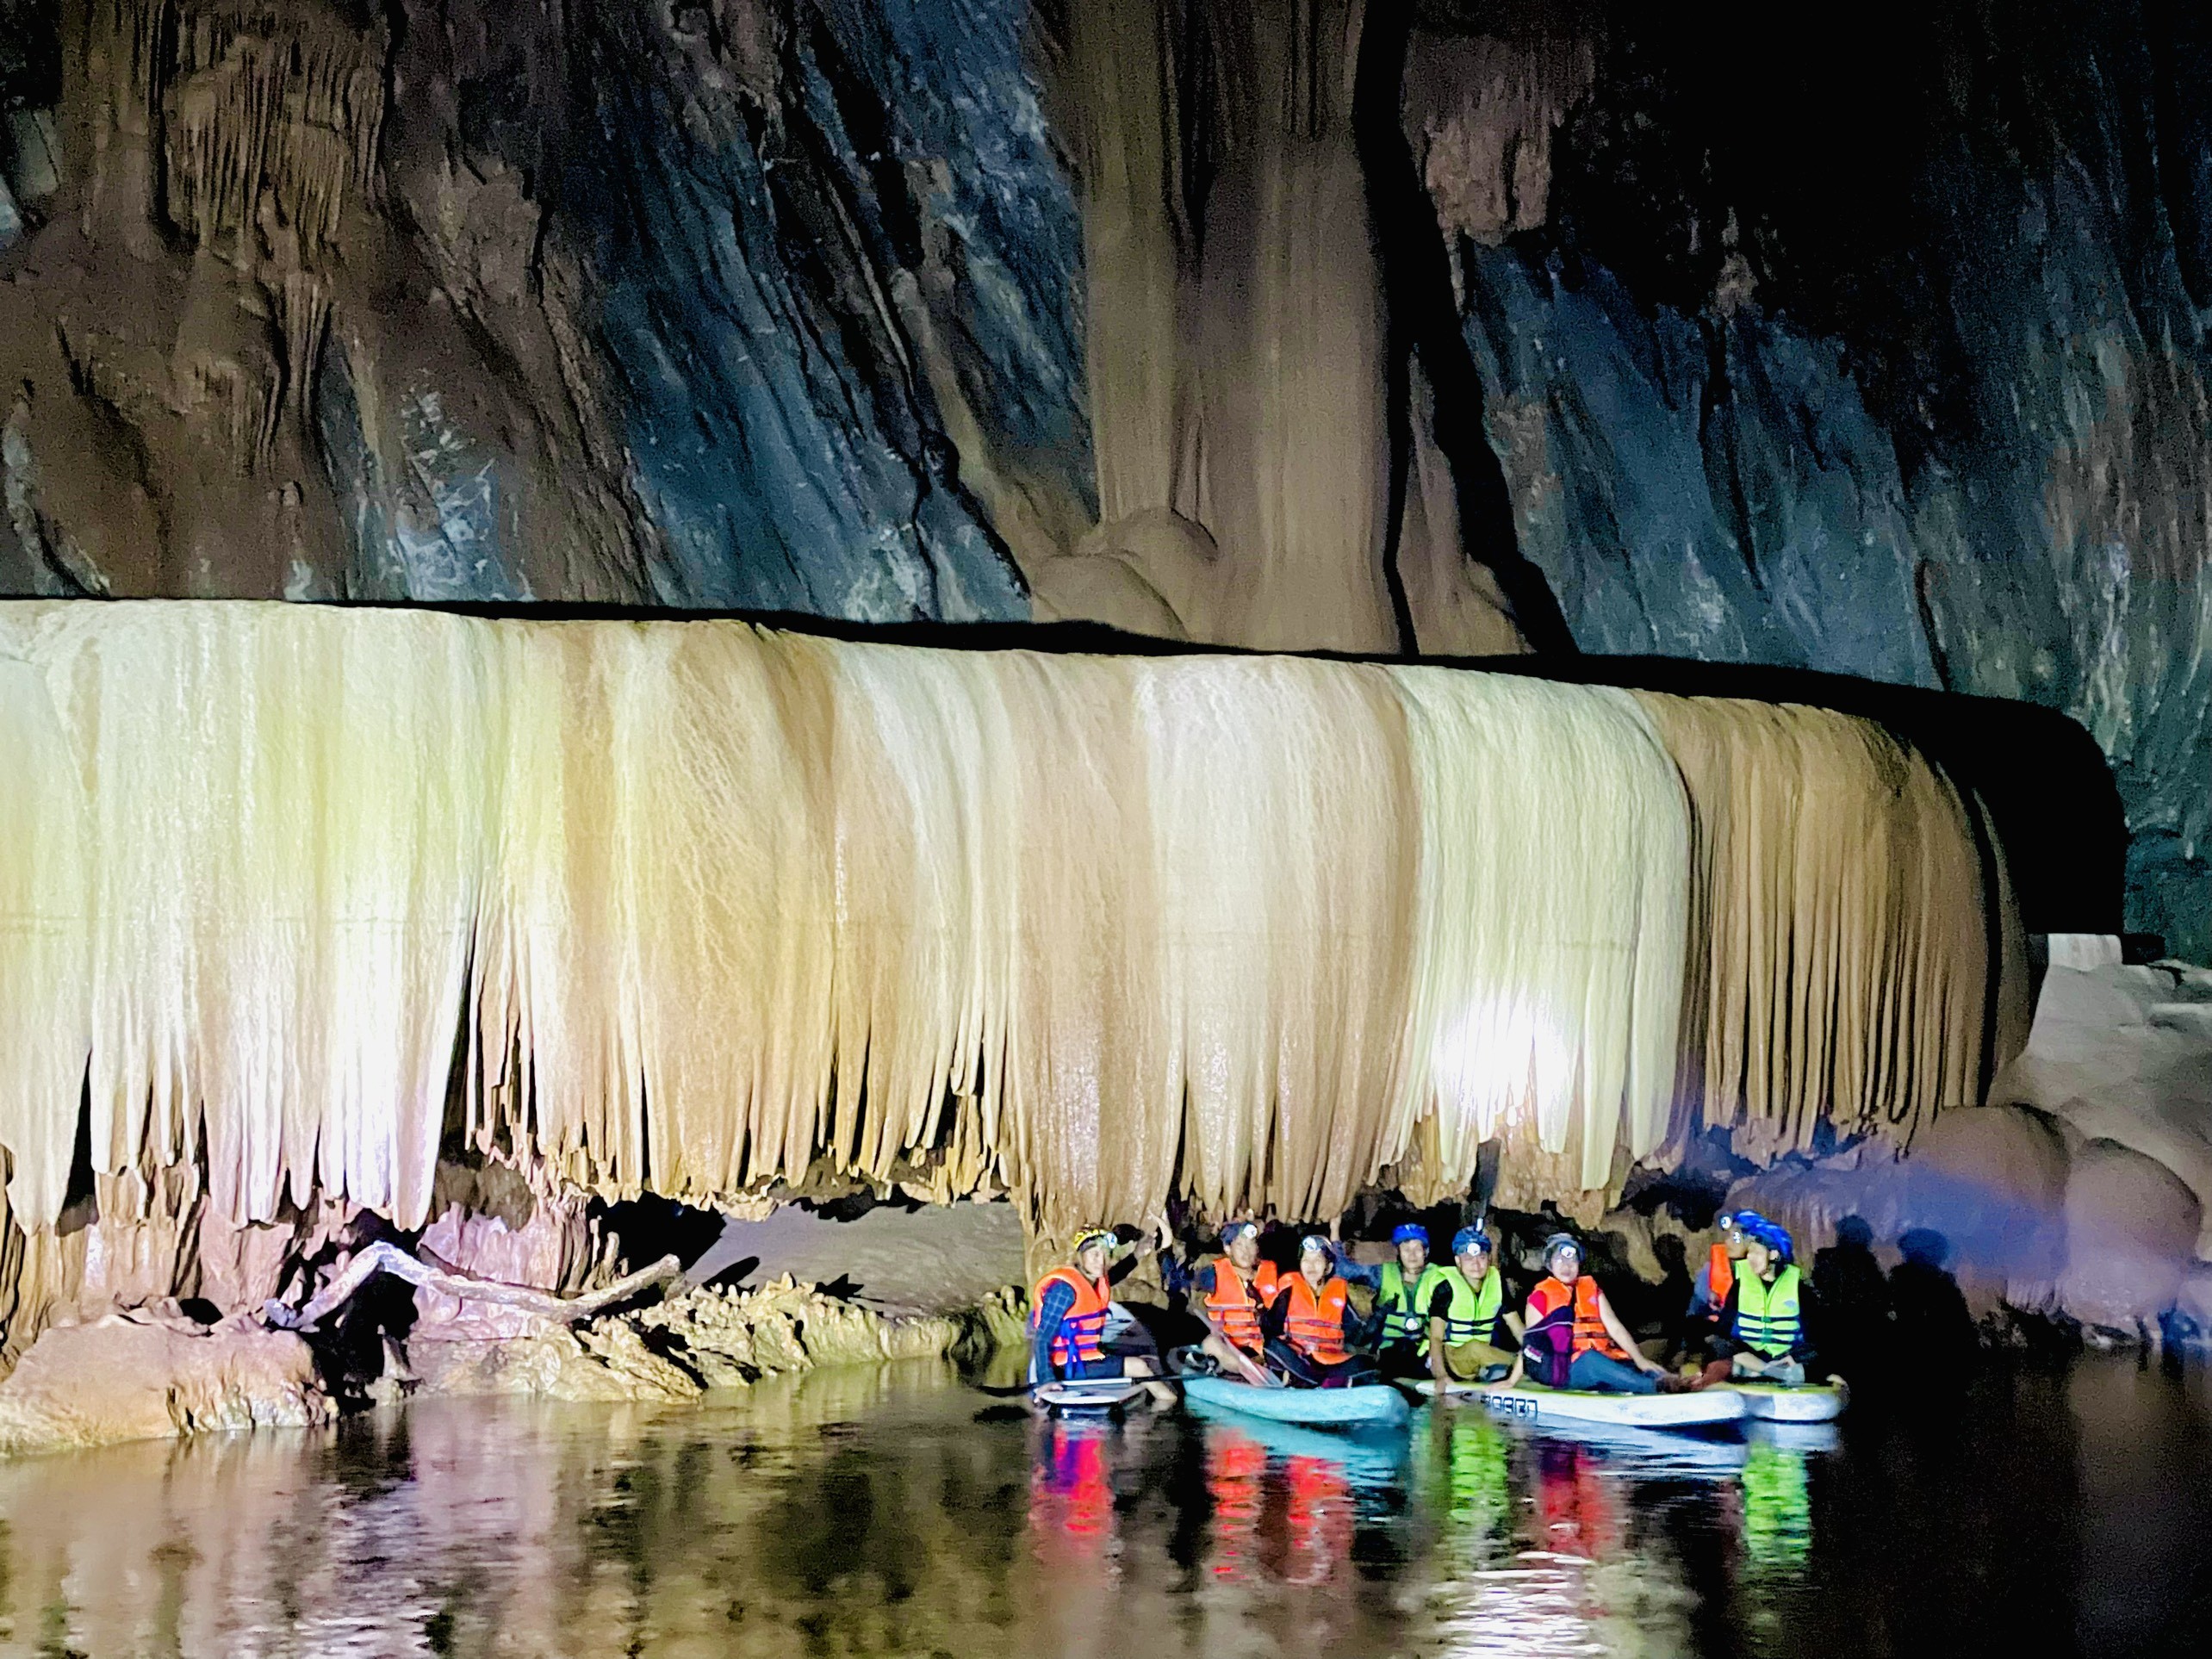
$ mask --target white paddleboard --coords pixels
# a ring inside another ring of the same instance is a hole
[[[1737,1422],[1747,1415],[1745,1397],[1739,1389],[1715,1388],[1693,1393],[1641,1395],[1554,1389],[1525,1384],[1507,1390],[1455,1382],[1446,1387],[1450,1395],[1476,1399],[1494,1414],[1542,1424],[1599,1425],[1663,1429],[1696,1428]],[[1424,1378],[1414,1384],[1419,1391],[1434,1396],[1434,1382]]]
[[[1831,1382],[1792,1387],[1764,1382],[1740,1382],[1727,1385],[1744,1396],[1746,1416],[1755,1420],[1787,1423],[1825,1423],[1838,1418],[1848,1403],[1849,1389],[1840,1379]]]
[[[1029,1395],[1035,1403],[1057,1412],[1109,1412],[1125,1406],[1145,1391],[1142,1382],[1124,1377],[1059,1381],[1034,1388]]]

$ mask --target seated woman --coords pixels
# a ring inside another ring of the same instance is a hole
[[[1743,1271],[1738,1274],[1724,1307],[1724,1326],[1731,1348],[1730,1373],[1736,1379],[1799,1386],[1805,1382],[1811,1351],[1805,1334],[1809,1290],[1793,1258],[1793,1246],[1788,1232],[1774,1223],[1755,1217],[1743,1226],[1747,1246]]]
[[[1571,1235],[1562,1233],[1545,1241],[1544,1258],[1548,1276],[1535,1287],[1527,1302],[1522,1349],[1500,1388],[1513,1388],[1526,1375],[1548,1386],[1592,1391],[1636,1394],[1673,1392],[1685,1385],[1642,1354],[1594,1279],[1583,1271],[1582,1246]]]
[[[1264,1385],[1271,1381],[1264,1369],[1264,1345],[1261,1318],[1282,1287],[1277,1267],[1259,1258],[1259,1225],[1252,1220],[1229,1222],[1221,1231],[1222,1253],[1202,1263],[1191,1279],[1190,1305],[1205,1319],[1209,1332],[1202,1349],[1222,1373]]]
[[[1370,1357],[1353,1351],[1364,1335],[1360,1320],[1349,1304],[1349,1284],[1335,1271],[1335,1256],[1329,1239],[1311,1234],[1302,1240],[1299,1271],[1284,1281],[1260,1320],[1267,1359],[1295,1385],[1310,1387],[1346,1387],[1375,1381],[1376,1370]]]
[[[1077,1236],[1070,1264],[1053,1268],[1040,1279],[1033,1292],[1030,1321],[1031,1356],[1028,1381],[1032,1389],[1049,1382],[1115,1376],[1148,1377],[1159,1375],[1150,1357],[1109,1353],[1104,1336],[1114,1306],[1107,1274],[1116,1240],[1111,1230],[1090,1229]],[[1155,1397],[1171,1402],[1172,1391],[1159,1384],[1153,1389]]]

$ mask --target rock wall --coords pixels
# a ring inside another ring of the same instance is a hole
[[[1430,153],[1469,339],[1489,396],[1488,430],[1509,479],[1520,547],[1545,573],[1584,649],[1797,665],[2040,702],[2078,718],[2110,757],[2133,827],[2128,922],[2195,959],[2212,950],[2212,894],[2201,848],[2212,809],[2212,751],[2206,740],[2207,345],[2202,314],[2212,275],[2211,31],[2197,10],[2155,0],[2045,0],[2002,8],[1942,1],[1853,9],[1781,29],[1754,6],[1431,6],[1440,56],[1480,51],[1488,78],[1470,101],[1462,76]],[[1503,211],[1501,156],[1525,175]],[[1503,140],[1468,136],[1469,104]]]

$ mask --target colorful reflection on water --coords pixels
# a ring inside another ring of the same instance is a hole
[[[820,1373],[687,1408],[435,1401],[324,1432],[213,1438],[0,1464],[0,1651],[54,1655],[1072,1656],[1689,1655],[1869,1655],[2017,1646],[2021,1651],[2190,1652],[2212,1600],[2203,1382],[2095,1361],[2067,1375],[2010,1378],[1936,1410],[1871,1414],[1848,1432],[1770,1429],[1720,1440],[1633,1433],[1558,1438],[1466,1410],[1418,1413],[1410,1432],[1371,1442],[1226,1417],[1140,1416],[1125,1424],[1037,1421],[989,1401],[930,1364]]]

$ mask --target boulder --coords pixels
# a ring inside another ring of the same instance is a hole
[[[0,1387],[0,1454],[39,1451],[185,1433],[264,1426],[302,1426],[330,1420],[333,1404],[318,1383],[309,1347],[296,1335],[230,1323],[203,1328],[180,1318],[144,1312],[44,1331]]]
[[[2202,1220],[2199,1201],[2177,1176],[2147,1156],[2109,1141],[2091,1141],[2076,1153],[2066,1189],[2066,1260],[2057,1293],[2062,1311],[2087,1325],[2129,1331],[2156,1320],[2176,1304],[2190,1265]]]
[[[2171,962],[2137,967],[2109,963],[2084,971],[2054,965],[2042,985],[2028,1050],[1997,1078],[1991,1098],[2035,1105],[2063,1120],[2084,1137],[2116,1142],[2163,1165],[2194,1191],[2201,1215],[2212,1211],[2212,971]],[[2190,1253],[2212,1259],[2212,1238],[2199,1234]]]

